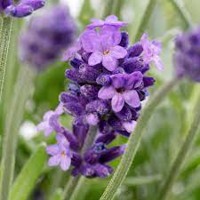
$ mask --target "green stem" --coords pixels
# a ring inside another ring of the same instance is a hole
[[[123,5],[125,1],[123,0],[115,0],[112,8],[112,14],[114,14],[119,17],[120,17],[120,13],[123,7]]]
[[[199,93],[197,102],[196,102],[193,113],[194,113],[194,117],[189,131],[182,145],[179,150],[179,152],[174,161],[169,171],[169,173],[167,177],[158,199],[160,200],[164,200],[168,198],[167,197],[171,188],[172,188],[174,182],[180,170],[182,163],[183,163],[186,156],[194,139],[196,134],[198,133],[198,129],[200,126],[200,104],[199,106],[200,98],[200,93]]]
[[[71,199],[71,196],[73,196],[73,194],[77,185],[79,184],[79,180],[81,180],[81,176],[76,176],[78,177],[70,177],[70,178],[67,185],[66,186],[66,187],[63,194],[63,199],[66,200]],[[87,137],[84,143],[84,145],[81,151],[81,155],[82,154],[89,148],[87,147],[90,147],[94,140],[96,136],[97,131],[97,127],[96,126],[92,126],[89,131],[87,135]]]
[[[5,75],[6,71],[7,59],[9,50],[10,42],[12,31],[12,18],[8,17],[9,18],[5,17],[2,20],[2,25],[0,39],[0,103],[1,101],[2,95],[4,83]]]
[[[181,0],[168,0],[170,3],[171,1],[171,3],[177,11],[185,24],[185,27],[188,28],[193,26],[193,25],[190,14],[188,12],[184,5],[184,2]]]
[[[14,89],[13,99],[11,100],[10,107],[6,116],[5,125],[4,137],[3,144],[3,150],[1,167],[2,167],[1,181],[0,183],[1,189],[0,196],[0,200],[4,200],[8,199],[11,184],[13,179],[15,162],[16,148],[18,135],[18,131],[23,118],[25,103],[30,94],[32,86],[32,84],[35,73],[32,72],[30,68],[21,68],[18,77],[17,81],[15,85],[15,91]]]
[[[157,0],[149,0],[149,2],[147,6],[146,7],[145,12],[144,10],[143,15],[138,28],[135,35],[135,40],[133,41],[138,41],[142,35],[145,31],[148,23],[155,7]]]
[[[20,25],[20,21],[18,19],[13,25],[13,30],[12,37],[10,43],[9,57],[8,59],[7,66],[10,66],[6,68],[5,79],[3,95],[2,102],[3,100],[3,108],[4,108],[3,112],[6,113],[9,108],[11,97],[12,99],[12,94],[14,86],[14,83],[16,80],[19,68],[16,47],[17,47],[18,37]]]
[[[103,16],[104,18],[112,14],[113,7],[115,0],[109,0],[105,1],[105,4]]]
[[[142,134],[153,112],[158,105],[166,96],[170,91],[177,83],[179,81],[176,77],[159,89],[149,100],[147,104],[144,108],[138,121],[136,127],[134,131],[131,135],[128,141],[126,150],[115,172],[106,189],[100,199],[101,200],[112,200],[114,197],[117,190],[120,186],[124,180],[129,170],[139,147],[141,139],[142,139]]]
[[[81,189],[83,188],[83,184],[85,187],[85,178],[83,177],[81,177],[78,182],[74,191],[71,196],[70,200],[77,200],[79,195],[80,195]],[[85,189],[84,190],[85,192]]]

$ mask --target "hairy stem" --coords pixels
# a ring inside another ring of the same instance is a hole
[[[199,104],[200,100],[200,94],[199,92],[198,99],[196,102],[193,113],[194,113],[194,118],[188,133],[182,145],[179,150],[179,152],[174,161],[169,171],[169,173],[167,177],[165,182],[158,199],[160,200],[164,200],[167,199],[169,193],[177,176],[184,161],[186,156],[195,137],[195,135],[199,132],[197,131],[200,126],[200,108]]]
[[[186,29],[192,26],[193,25],[190,14],[189,14],[184,5],[184,2],[181,0],[168,0],[171,4],[172,2],[172,4],[179,14],[183,21],[185,25],[185,27]]]
[[[129,170],[139,147],[142,136],[145,128],[153,112],[158,105],[166,96],[177,83],[179,79],[175,78],[171,80],[171,81],[167,83],[156,92],[149,100],[147,104],[143,110],[140,116],[135,129],[133,133],[131,135],[127,144],[127,147],[125,152],[117,168],[117,169],[109,183],[106,189],[100,199],[101,200],[112,200],[114,197],[117,190],[120,186],[124,180]]]
[[[0,39],[0,103],[1,101],[2,95],[4,83],[5,76],[6,70],[7,61],[9,49],[11,36],[12,32],[12,18],[8,17],[9,18],[6,17],[2,18],[1,32]]]
[[[3,150],[1,168],[2,166],[1,181],[1,187],[0,200],[4,200],[8,199],[10,189],[14,174],[14,170],[15,160],[17,141],[18,135],[18,131],[23,118],[25,103],[30,94],[31,89],[33,80],[35,73],[34,73],[28,68],[21,68],[18,77],[14,90],[13,98],[10,103],[10,108],[7,113],[5,121],[5,127],[3,143]]]
[[[138,28],[135,35],[135,40],[133,41],[138,41],[142,35],[144,33],[148,23],[155,7],[157,0],[149,0],[149,2],[145,9],[145,12],[144,10],[143,15]]]
[[[73,191],[74,193],[75,189],[79,183],[79,180],[81,180],[81,176],[80,175],[76,177],[70,177],[70,178],[67,185],[66,186],[65,190],[64,191],[63,198],[64,200],[68,200],[72,198],[70,197],[73,196]],[[84,143],[84,145],[81,151],[81,154],[83,154],[92,144],[96,136],[97,131],[97,127],[95,126],[91,126],[87,135],[87,137]]]

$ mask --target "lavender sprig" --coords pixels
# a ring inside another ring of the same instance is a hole
[[[160,70],[161,64],[159,56],[161,45],[157,42],[148,40],[147,35],[144,35],[139,42],[133,45],[129,45],[128,33],[120,31],[120,28],[126,25],[126,23],[119,21],[116,16],[110,15],[105,21],[96,19],[90,24],[80,36],[76,42],[64,55],[64,60],[70,61],[72,68],[66,71],[66,77],[71,80],[67,91],[61,93],[59,107],[54,111],[49,111],[44,117],[44,121],[39,124],[38,129],[45,132],[47,136],[54,130],[57,134],[57,144],[47,148],[47,152],[52,156],[49,161],[50,166],[60,165],[63,170],[66,170],[72,166],[72,176],[82,175],[88,177],[99,177],[103,178],[109,176],[114,170],[107,164],[124,153],[125,145],[114,147],[107,147],[119,134],[128,137],[134,129],[142,107],[141,102],[145,99],[148,94],[148,88],[154,84],[154,78],[146,75],[152,61]],[[74,118],[72,130],[67,130],[59,121],[60,116],[66,114],[71,114]],[[85,139],[89,133],[89,126],[96,126],[97,131],[96,136],[91,145],[88,145],[86,149],[83,147],[86,141]]]

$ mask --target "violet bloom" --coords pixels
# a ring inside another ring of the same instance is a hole
[[[118,19],[115,15],[111,15],[107,17],[106,17],[105,21],[98,19],[92,19],[91,22],[93,22],[89,25],[87,27],[92,29],[97,27],[101,27],[105,25],[113,26],[119,28],[123,27],[124,26],[128,24],[122,21],[118,21]]]
[[[127,53],[126,49],[120,46],[119,45],[119,44],[121,40],[121,35],[119,31],[115,28],[108,26],[104,26],[100,32],[98,32],[95,30],[87,30],[82,34],[81,39],[82,45],[84,50],[89,53],[92,53],[89,58],[88,63],[91,66],[98,65],[96,64],[102,63],[102,64],[106,69],[110,71],[114,71],[118,66],[118,59],[121,59],[125,57]]]
[[[157,69],[161,70],[163,69],[163,65],[159,56],[159,55],[161,52],[161,44],[157,41],[150,41],[148,40],[148,36],[147,34],[143,34],[140,41],[143,48],[143,53],[142,57],[145,63],[146,64],[150,64],[151,62],[155,62],[154,63],[157,68]]]
[[[1,0],[0,3],[0,12],[4,13],[8,16],[16,17],[18,18],[25,17],[31,14],[32,14],[32,12],[38,9],[39,9],[45,5],[45,0],[22,0],[15,4],[13,1],[9,0]]]
[[[49,65],[56,61],[61,55],[63,50],[69,47],[73,42],[75,37],[76,29],[75,23],[66,7],[61,5],[55,6],[50,9],[46,10],[41,16],[35,16],[29,23],[27,28],[22,34],[19,42],[20,58],[23,62],[35,68],[39,71],[45,69]]]
[[[51,145],[46,148],[47,153],[51,156],[48,162],[48,165],[51,166],[56,166],[60,165],[61,169],[64,171],[68,170],[70,166],[71,162],[71,159],[72,155],[69,147],[69,143],[65,137],[63,135],[59,134],[56,138],[57,140],[57,144]]]
[[[200,29],[199,27],[194,29],[180,35],[176,38],[175,45],[176,50],[174,56],[174,60],[176,72],[176,75],[181,78],[186,77],[193,81],[198,82],[200,82],[200,50],[199,52],[200,46]]]
[[[148,88],[154,85],[154,78],[146,75],[150,68],[152,61],[159,63],[159,58],[160,48],[156,42],[148,41],[144,34],[141,41],[130,45],[128,33],[119,30],[126,23],[118,21],[116,16],[109,16],[105,21],[101,20],[93,20],[92,24],[88,25],[86,29],[80,36],[70,49],[66,50],[63,60],[69,61],[71,67],[66,69],[65,76],[70,82],[66,91],[62,92],[59,97],[59,101],[63,111],[63,115],[70,114],[73,118],[72,127],[72,131],[68,131],[65,127],[59,124],[59,115],[56,119],[55,114],[44,120],[43,130],[49,132],[53,129],[58,135],[62,135],[69,143],[69,147],[71,154],[71,174],[74,176],[81,175],[90,178],[98,177],[103,178],[107,177],[113,172],[113,168],[108,163],[120,156],[124,153],[126,143],[120,146],[116,146],[112,143],[118,136],[129,137],[134,130],[142,108],[142,103],[148,95]],[[54,153],[50,154],[58,156],[49,165],[59,165],[61,159],[59,150]],[[88,138],[91,134],[95,136],[90,146],[88,144]],[[58,146],[61,144],[57,140]]]
[[[37,129],[39,131],[43,131],[45,136],[49,136],[53,131],[57,131],[58,132],[62,131],[62,129],[60,125],[58,120],[60,116],[63,112],[63,108],[61,104],[60,104],[55,111],[49,110],[51,111],[46,112],[43,118],[43,121],[42,122],[38,124]]]
[[[122,74],[112,75],[111,77],[112,81],[112,85],[110,86],[105,86],[100,89],[98,95],[99,98],[104,99],[112,99],[111,103],[112,105],[112,109],[116,112],[120,112],[126,103],[130,106],[134,108],[136,108],[140,106],[140,99],[136,89],[141,85],[143,76],[142,73],[138,72],[134,72],[134,73],[128,75],[126,74]]]

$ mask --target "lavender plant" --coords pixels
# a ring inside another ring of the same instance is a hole
[[[20,37],[19,46],[19,56],[21,61],[25,64],[33,67],[40,71],[44,69],[57,60],[62,55],[62,51],[70,46],[73,42],[75,38],[76,30],[76,26],[74,21],[69,12],[67,7],[62,5],[58,5],[48,9],[47,9],[40,15],[33,17],[29,23],[27,28],[22,33]]]
[[[72,175],[76,176],[80,174],[87,177],[107,177],[114,171],[108,163],[123,154],[126,145],[110,147],[108,146],[119,134],[128,137],[134,128],[142,107],[141,103],[148,95],[148,87],[153,86],[154,82],[154,78],[146,75],[150,67],[150,63],[154,62],[159,69],[163,68],[159,56],[161,48],[159,43],[155,41],[149,41],[146,34],[143,35],[140,41],[133,45],[129,45],[128,33],[119,30],[127,24],[118,20],[117,17],[112,15],[103,20],[93,19],[91,24],[88,25],[77,41],[65,54],[64,59],[70,61],[72,68],[67,70],[65,74],[67,78],[71,80],[67,91],[61,93],[59,100],[59,105],[55,111],[49,111],[45,114],[42,122],[38,125],[38,129],[45,132],[46,137],[55,130],[57,143],[47,147],[47,153],[51,155],[48,164],[52,166],[60,165],[62,170],[68,170],[72,165]],[[74,118],[72,127],[72,131],[66,129],[59,121],[60,115],[71,114]],[[87,139],[91,134],[95,135],[93,142],[82,151]],[[90,127],[96,127],[94,134],[89,132]]]

